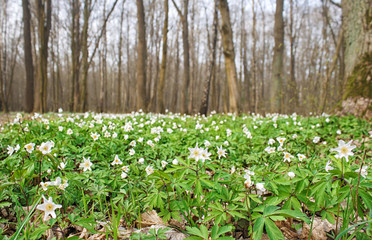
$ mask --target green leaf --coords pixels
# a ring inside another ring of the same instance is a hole
[[[284,237],[282,233],[278,227],[277,227],[273,221],[267,218],[265,218],[265,228],[268,235],[271,240],[277,240],[284,239]]]
[[[254,222],[253,231],[253,236],[254,240],[261,240],[263,232],[264,225],[265,221],[265,219],[264,217],[260,217]]]
[[[43,224],[41,224],[37,229],[33,231],[30,237],[30,239],[40,239],[40,237],[41,237],[43,233],[45,233],[46,230],[50,229],[50,226]]]

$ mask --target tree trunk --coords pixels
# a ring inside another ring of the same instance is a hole
[[[284,31],[283,10],[284,0],[276,0],[276,10],[275,15],[274,34],[275,42],[274,51],[272,71],[272,79],[270,89],[270,112],[276,112],[280,113],[282,110],[282,100],[283,96],[282,89],[284,79],[283,72],[283,65],[284,43]]]
[[[343,99],[350,97],[365,97],[371,99],[372,97],[372,86],[371,82],[372,68],[372,1],[368,0],[360,0],[356,1],[350,0],[342,0],[344,31],[345,31],[344,35],[345,53],[344,57],[345,65],[345,69],[346,85],[344,89]]]
[[[137,59],[137,100],[137,110],[142,109],[146,111],[148,100],[146,92],[146,64],[147,46],[146,42],[145,19],[145,14],[144,9],[143,0],[137,0],[137,9],[138,31],[138,46],[137,50],[138,54]]]
[[[210,65],[208,69],[208,73],[207,78],[204,84],[203,90],[203,94],[200,109],[199,111],[201,115],[202,114],[207,115],[210,91],[212,77],[215,66],[216,58],[217,35],[218,31],[218,26],[217,28],[218,22],[218,18],[217,5],[216,7],[217,2],[215,1],[214,15],[213,22],[213,32],[212,43],[212,47],[210,50],[210,55],[209,57]]]
[[[227,78],[229,98],[229,112],[239,112],[238,98],[239,100],[239,93],[237,83],[237,75],[235,63],[235,58],[233,38],[233,34],[230,21],[229,7],[228,6],[227,0],[218,0],[218,7],[221,14],[222,24],[221,33],[222,37],[223,51],[225,59],[225,67]]]
[[[122,108],[121,106],[122,100],[121,102],[122,97],[122,93],[121,95],[122,89],[122,57],[123,35],[122,37],[123,32],[124,12],[124,8],[125,0],[123,0],[122,5],[121,13],[120,18],[120,30],[119,37],[118,56],[118,68],[117,85],[117,89],[116,110],[117,114]],[[127,64],[129,64],[128,61]]]
[[[23,26],[24,40],[24,61],[26,73],[26,79],[25,100],[25,111],[29,113],[33,111],[34,105],[34,68],[32,56],[31,30],[31,18],[30,5],[29,0],[22,0],[23,12],[23,22],[24,28]]]
[[[80,0],[73,0],[71,8],[71,18],[72,22],[70,32],[71,30],[71,63],[72,67],[71,88],[71,93],[69,103],[69,110],[72,111],[76,110],[77,105],[80,97],[79,76],[80,72],[80,54],[81,50],[80,31]]]
[[[89,64],[88,59],[88,36],[89,20],[90,16],[91,0],[85,0],[84,5],[84,11],[83,16],[84,20],[82,34],[82,68],[83,66],[82,79],[80,93],[80,102],[76,101],[74,103],[74,111],[84,111],[85,107],[85,103],[87,96],[87,81]]]
[[[168,37],[167,39],[168,27],[168,21],[169,7],[168,0],[164,0],[164,8],[165,16],[163,30],[162,54],[162,59],[160,73],[158,88],[158,90],[157,111],[160,113],[164,113],[165,109],[164,104],[164,93],[163,89],[164,89],[165,78],[167,59],[167,47],[168,49],[167,43]]]
[[[51,10],[52,12],[51,0],[37,0],[38,27],[39,47],[39,66],[40,88],[40,100],[41,98],[40,107],[41,113],[45,113],[47,110],[47,90],[48,76],[47,72],[48,60],[48,47],[49,35],[51,27]]]
[[[295,65],[296,61],[295,56],[295,50],[296,32],[294,32],[294,14],[293,9],[294,5],[293,0],[290,0],[290,23],[289,28],[290,34],[289,32],[290,44],[290,76],[288,86],[288,100],[289,98],[288,104],[291,110],[295,112],[297,107],[298,107],[298,94],[297,85],[295,77]]]

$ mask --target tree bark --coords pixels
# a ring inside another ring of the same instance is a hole
[[[221,14],[222,23],[221,34],[222,36],[223,52],[225,59],[225,69],[227,77],[228,89],[229,97],[228,95],[229,101],[229,112],[239,112],[239,105],[238,101],[239,97],[239,93],[237,83],[237,75],[235,63],[235,56],[233,38],[233,34],[230,21],[230,15],[227,0],[218,0],[218,7]]]
[[[167,45],[168,37],[167,39],[168,33],[168,22],[169,6],[169,2],[168,0],[164,0],[164,8],[165,16],[163,30],[162,54],[162,59],[160,73],[158,88],[158,90],[157,111],[160,113],[164,113],[165,109],[164,104],[164,88],[165,78],[167,59],[167,51],[168,47]]]
[[[137,110],[141,109],[145,112],[147,110],[148,100],[146,92],[146,64],[147,46],[146,41],[145,18],[145,14],[144,9],[143,0],[137,0],[137,9],[138,31],[138,46],[137,50],[138,54],[137,59],[137,89],[136,93],[137,97]]]
[[[345,84],[343,96],[343,100],[349,97],[363,97],[372,98],[372,86],[371,82],[372,66],[372,1],[368,0],[361,0],[357,1],[349,0],[342,1],[343,15],[343,22],[345,34],[344,35],[345,52],[344,56],[345,66]]]
[[[77,106],[80,96],[79,78],[80,72],[80,55],[81,51],[80,24],[80,0],[72,0],[71,13],[71,30],[70,28],[71,34],[71,63],[72,67],[71,86],[71,93],[69,101],[69,111],[77,111]]]
[[[30,5],[29,0],[22,0],[23,13],[23,17],[24,49],[24,61],[26,73],[26,78],[25,101],[25,111],[29,113],[33,111],[34,105],[34,69],[32,53],[31,32],[31,18]]]
[[[218,26],[217,28],[218,22],[217,2],[215,1],[214,13],[213,24],[212,48],[208,51],[210,51],[209,59],[210,63],[208,70],[208,73],[207,78],[204,84],[203,90],[203,94],[200,109],[199,111],[201,115],[202,114],[207,115],[208,109],[210,90],[212,77],[215,66],[216,58],[217,35],[218,31]]]
[[[190,101],[189,91],[190,89],[190,54],[189,40],[188,17],[188,10],[189,0],[183,0],[183,14],[180,9],[177,5],[174,0],[172,0],[173,3],[180,17],[182,24],[182,30],[183,52],[183,68],[184,66],[183,72],[184,70],[183,75],[182,90],[180,94],[181,107],[180,110],[181,113],[188,113],[188,101]]]
[[[116,106],[116,110],[117,114],[122,108],[121,106],[122,100],[122,93],[121,95],[122,89],[122,59],[123,35],[122,37],[123,32],[124,12],[124,8],[125,0],[122,1],[122,6],[120,18],[120,30],[119,37],[118,56],[118,67],[117,86],[117,93]]]
[[[270,89],[270,112],[276,112],[280,113],[282,110],[282,88],[284,79],[283,72],[283,66],[284,44],[284,27],[283,14],[284,0],[276,0],[276,10],[275,15],[274,34],[275,42],[274,51],[272,71],[272,79]]]
[[[47,91],[48,75],[47,71],[48,61],[48,47],[49,35],[51,27],[51,13],[52,11],[51,0],[37,0],[38,27],[39,47],[39,66],[40,88],[40,100],[41,98],[40,107],[41,113],[45,113],[47,110]]]

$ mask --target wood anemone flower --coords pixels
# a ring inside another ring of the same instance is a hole
[[[55,210],[62,207],[62,205],[55,204],[52,199],[52,197],[49,197],[48,201],[43,194],[42,198],[43,196],[44,203],[37,206],[37,209],[45,212],[44,219],[42,220],[46,221],[48,216],[51,215],[52,218],[56,218],[56,215]]]

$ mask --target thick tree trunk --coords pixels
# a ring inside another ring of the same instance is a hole
[[[237,75],[235,63],[235,56],[233,38],[233,34],[230,21],[229,7],[228,6],[227,0],[218,0],[218,7],[221,14],[222,24],[222,29],[221,33],[222,37],[223,51],[225,59],[225,67],[227,78],[229,98],[229,112],[239,112],[238,98],[239,100],[239,93],[237,83]]]
[[[40,88],[40,98],[41,100],[40,105],[40,109],[42,113],[47,112],[47,90],[48,76],[47,72],[48,60],[48,47],[49,35],[51,27],[51,13],[52,11],[51,0],[37,0],[38,27],[39,47],[39,66]]]
[[[34,107],[34,69],[32,53],[31,32],[31,18],[30,5],[29,0],[22,0],[23,12],[23,22],[24,44],[24,61],[26,73],[26,78],[25,101],[25,112],[32,112]]]
[[[145,14],[144,9],[143,0],[137,0],[137,9],[138,31],[138,45],[137,50],[138,54],[137,59],[137,100],[136,98],[137,104],[137,110],[142,109],[145,111],[147,110],[148,100],[146,92],[146,64],[147,46],[146,42],[145,19]]]
[[[167,50],[168,48],[167,43],[168,37],[167,39],[168,33],[168,21],[169,7],[168,0],[164,0],[164,8],[165,16],[163,30],[162,54],[162,59],[160,73],[158,88],[158,92],[157,111],[161,113],[164,113],[165,109],[164,104],[164,93],[163,89],[164,89],[165,78],[167,59]]]
[[[275,42],[274,51],[272,71],[272,79],[270,89],[270,112],[282,112],[282,99],[283,97],[282,88],[284,80],[283,69],[284,40],[284,27],[283,14],[284,0],[276,0],[276,10],[275,15],[274,34]]]
[[[352,0],[343,0],[342,4],[343,12],[344,39],[345,49],[345,53],[344,57],[345,63],[345,68],[346,86],[344,89],[343,99],[350,97],[361,97],[372,98],[372,86],[371,82],[372,68],[372,0],[360,0],[356,1]]]

